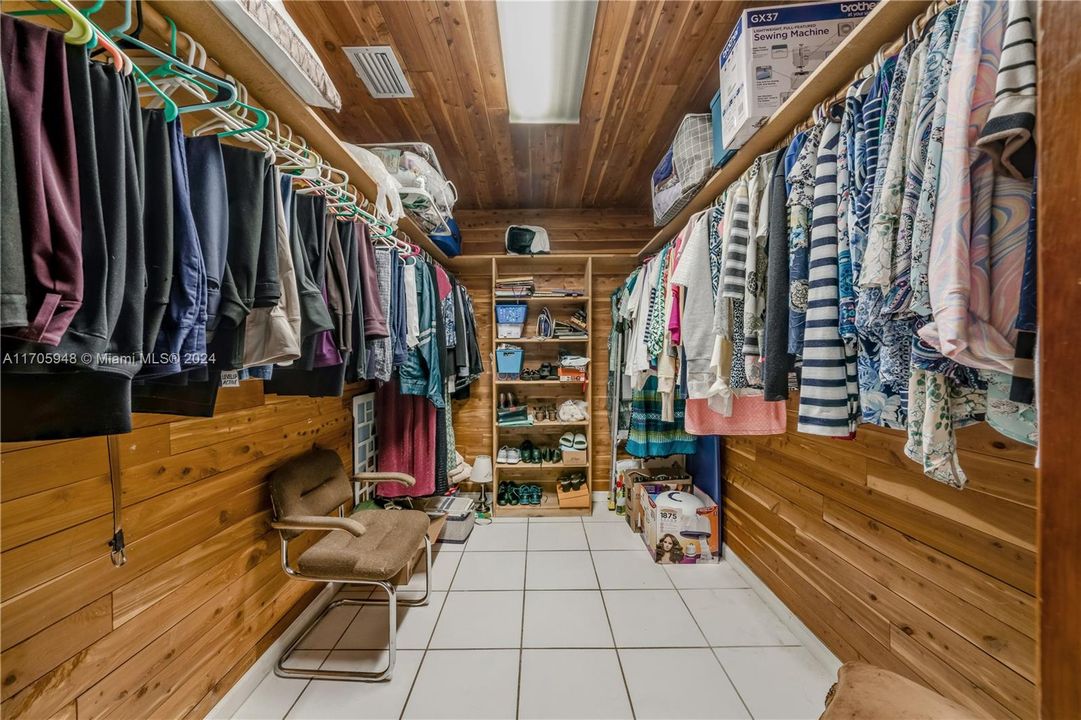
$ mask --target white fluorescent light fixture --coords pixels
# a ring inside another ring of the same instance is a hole
[[[497,0],[497,11],[511,123],[574,124],[579,122],[582,97],[597,9],[597,0]]]

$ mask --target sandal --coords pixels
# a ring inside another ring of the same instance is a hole
[[[579,450],[583,450],[587,449],[587,441],[585,435],[582,433],[578,433],[573,436],[573,449]]]
[[[561,449],[566,450],[574,449],[575,434],[571,432],[565,432],[560,438],[559,444]]]
[[[541,379],[550,380],[558,379],[558,375],[552,364],[548,362],[543,362],[536,372],[541,375]]]

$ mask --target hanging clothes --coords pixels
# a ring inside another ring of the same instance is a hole
[[[5,15],[0,18],[0,41],[13,144],[20,226],[27,272],[25,279],[28,323],[17,332],[20,338],[56,347],[83,302],[80,197],[77,152],[64,39],[60,33]]]
[[[684,430],[684,400],[675,399],[673,411],[674,415],[672,422],[662,420],[662,399],[657,391],[657,378],[652,376],[646,379],[644,387],[633,392],[631,402],[631,416],[626,451],[635,457],[665,457],[678,454],[693,454],[696,449],[696,439]]]
[[[428,399],[419,396],[402,394],[396,379],[382,385],[376,390],[376,423],[380,445],[377,461],[378,470],[382,472],[402,472],[416,478],[415,486],[409,487],[396,483],[378,483],[376,491],[379,496],[390,498],[406,496],[418,497],[435,493],[436,451],[436,429],[437,425],[436,408]]]
[[[848,356],[840,335],[838,319],[837,244],[837,220],[836,155],[840,125],[839,117],[830,117],[823,126],[816,162],[814,200],[808,261],[808,289],[799,408],[798,430],[805,433],[837,437],[852,437],[856,425],[854,398],[856,394],[855,359]]]

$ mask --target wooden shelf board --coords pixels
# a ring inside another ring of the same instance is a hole
[[[591,260],[594,272],[602,274],[629,272],[638,262],[637,256],[632,253],[604,254],[567,254],[556,253],[548,255],[526,256],[502,255],[462,255],[451,259],[444,264],[448,269],[459,274],[476,274],[489,275],[492,270],[492,261],[503,262],[511,262],[519,264],[523,273],[577,274],[583,270],[586,260]]]
[[[548,421],[532,423],[531,425],[499,425],[497,422],[497,428],[503,430],[523,430],[551,428],[555,429],[565,427],[579,427],[588,425],[587,421],[568,422]]]
[[[588,342],[589,338],[546,338],[532,337],[530,338],[496,338],[497,343],[542,344],[579,343],[583,343]]]
[[[524,303],[530,305],[559,304],[572,304],[576,303],[581,304],[587,303],[591,300],[589,296],[528,296],[526,297],[496,297],[495,301],[501,304]]]
[[[882,0],[877,5],[799,87],[792,95],[738,151],[725,165],[715,172],[685,208],[656,234],[637,254],[639,258],[656,253],[684,227],[691,215],[706,208],[761,155],[776,147],[796,127],[810,117],[815,107],[852,81],[856,73],[872,59],[878,49],[900,37],[915,17],[923,13],[931,3],[927,0]]]
[[[578,517],[591,516],[592,508],[560,508],[551,494],[546,493],[542,496],[549,501],[539,505],[523,505],[513,506],[507,505],[503,506],[493,503],[495,517],[551,517],[555,516]]]
[[[496,463],[495,467],[502,470],[517,470],[521,469],[534,470],[582,469],[590,467],[589,463],[579,463],[569,464],[561,463],[557,464],[553,463],[544,463],[536,464],[520,462],[518,463]]]
[[[512,385],[557,385],[576,386],[586,384],[585,382],[552,380],[519,380],[503,381],[501,380],[494,383],[499,386]]]

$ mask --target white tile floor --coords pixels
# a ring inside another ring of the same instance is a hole
[[[737,718],[772,719],[817,718],[833,676],[728,564],[696,566],[660,566],[653,563],[642,544],[619,517],[597,505],[591,518],[517,519],[476,527],[466,546],[438,545],[433,567],[433,595],[427,608],[399,608],[399,651],[393,680],[378,683],[293,680],[267,675],[233,717],[262,719],[341,718],[639,718]],[[333,611],[295,654],[294,665],[370,669],[385,661],[386,607],[368,606]],[[406,590],[423,588],[421,575]]]

